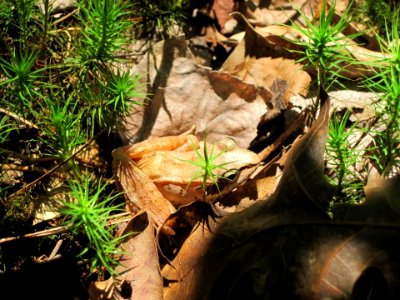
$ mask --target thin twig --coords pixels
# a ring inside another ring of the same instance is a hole
[[[49,259],[50,259],[54,258],[57,254],[62,244],[63,240],[61,239],[59,240],[58,240],[56,244],[49,257]]]
[[[61,159],[58,157],[34,157],[22,154],[17,152],[4,149],[0,148],[1,153],[3,153],[7,155],[12,157],[17,158],[25,162],[32,163],[32,164],[46,162],[51,162],[58,161]]]
[[[61,254],[57,254],[63,242],[63,240],[61,239],[59,240],[58,240],[50,255],[47,257],[46,255],[42,255],[38,258],[34,259],[34,262],[40,264],[48,263],[61,258]]]
[[[33,128],[38,130],[39,128],[34,124],[28,120],[12,112],[0,107],[0,112],[5,114],[13,118],[19,122],[23,124],[29,128]]]
[[[0,164],[0,170],[5,172],[9,171],[24,172],[34,172],[44,174],[46,174],[50,171],[46,169],[33,166],[27,166],[11,164]],[[58,173],[53,172],[53,177],[56,177],[60,179],[66,180],[67,176],[63,173],[56,172]]]
[[[66,15],[60,18],[52,23],[53,26],[65,20],[75,14],[80,10],[78,9],[74,9],[73,11]]]
[[[1,244],[18,240],[25,239],[33,238],[44,237],[56,234],[58,234],[66,232],[70,229],[70,226],[59,226],[53,228],[40,231],[32,233],[28,233],[20,236],[10,237],[1,238],[0,240],[0,244]]]
[[[87,141],[84,145],[73,154],[59,164],[54,167],[47,172],[31,182],[27,184],[17,191],[10,195],[7,199],[9,200],[20,194],[25,191],[30,187],[38,182],[44,178],[50,175],[56,171],[58,169],[64,165],[69,161],[76,156],[84,149],[94,141],[94,138],[92,138]]]

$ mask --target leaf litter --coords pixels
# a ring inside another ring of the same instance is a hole
[[[332,190],[324,175],[325,159],[324,155],[329,118],[332,111],[329,96],[321,89],[318,96],[322,106],[312,127],[307,127],[307,108],[302,103],[310,90],[311,76],[295,61],[299,57],[292,50],[301,50],[290,40],[302,35],[287,26],[275,25],[287,23],[297,14],[297,8],[304,8],[307,16],[310,2],[315,14],[323,1],[271,1],[267,6],[256,0],[242,7],[232,0],[215,0],[212,8],[221,31],[209,27],[214,45],[233,50],[218,70],[199,65],[183,35],[151,46],[132,71],[147,75],[141,78],[148,94],[143,107],[135,107],[119,126],[119,132],[126,145],[168,136],[178,136],[194,128],[194,135],[215,144],[223,138],[233,138],[239,147],[252,150],[260,156],[260,162],[240,169],[237,175],[221,185],[222,190],[210,196],[209,202],[195,201],[178,207],[169,201],[125,153],[118,153],[113,167],[119,184],[127,199],[127,210],[133,215],[123,231],[132,233],[120,247],[123,251],[117,271],[120,275],[114,280],[93,283],[90,290],[91,299],[281,299],[285,298],[308,299],[332,298],[347,299],[365,294],[368,287],[364,282],[372,280],[381,296],[388,298],[399,294],[398,227],[400,209],[398,203],[398,176],[383,178],[372,167],[365,190],[365,203],[349,205],[343,214],[334,219],[326,213]],[[365,94],[345,95],[342,102],[333,100],[335,107],[353,110],[352,118],[365,121],[373,117]],[[347,47],[358,61],[368,61],[384,56],[372,46],[368,49],[354,44]],[[372,69],[346,69],[346,74],[355,79],[371,75]],[[239,29],[243,29],[235,35],[223,37]],[[348,1],[338,1],[337,5],[346,6]]]

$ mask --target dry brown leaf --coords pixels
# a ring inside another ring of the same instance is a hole
[[[274,1],[252,1],[252,5],[247,5],[247,11],[242,12],[253,26],[268,26],[274,24],[286,24],[291,20],[295,21],[300,15],[297,10],[302,10],[305,15],[311,17],[311,8],[315,9],[314,10],[314,16],[316,11],[317,11],[320,4],[321,0],[295,0],[291,1],[283,0],[278,0]]]
[[[233,12],[234,8],[234,0],[214,0],[213,3],[212,9],[214,12],[216,16],[217,20],[222,32],[224,31],[224,27],[226,22],[230,17],[230,14]]]
[[[363,299],[369,298],[358,298],[357,294],[374,294],[379,290],[381,299],[388,299],[388,284],[387,280],[392,281],[389,285],[398,284],[391,278],[395,273],[395,269],[391,264],[391,260],[388,254],[382,246],[373,245],[377,239],[373,236],[367,235],[365,231],[345,238],[331,235],[327,238],[321,240],[320,248],[318,250],[321,255],[320,262],[315,264],[314,275],[310,274],[310,279],[317,274],[315,284],[313,287],[316,299],[326,298],[331,299]],[[373,280],[370,287],[367,282],[361,282],[363,273],[372,267],[380,273],[383,280],[374,281],[379,278],[370,278]],[[378,234],[388,234],[383,231]],[[378,286],[382,284],[387,287]]]
[[[162,276],[169,282],[168,286],[164,288],[164,300],[187,299],[192,299],[194,293],[202,294],[202,289],[195,291],[194,288],[195,283],[194,278],[194,274],[198,273],[199,263],[205,254],[213,236],[212,231],[216,230],[217,223],[211,220],[210,223],[211,232],[204,226],[198,226],[191,234],[185,242],[179,252],[178,256],[169,264],[165,265],[162,271]]]
[[[277,53],[273,45],[261,35],[255,31],[251,25],[238,14],[233,15],[246,25],[246,33],[243,39],[227,59],[223,65],[221,70],[225,71],[233,75],[237,76],[245,82],[258,86],[270,88],[275,80],[284,80],[288,82],[288,87],[284,97],[286,101],[292,96],[296,94],[306,95],[312,78],[303,70],[301,64],[296,64],[294,60],[280,57],[276,57]]]
[[[272,25],[264,27],[253,28],[245,18],[244,16],[238,13],[234,13],[233,16],[244,25],[246,34],[244,39],[238,45],[224,64],[223,69],[231,73],[236,73],[237,64],[241,70],[243,66],[238,63],[244,61],[246,57],[280,57],[294,59],[299,59],[303,57],[299,54],[304,50],[293,42],[297,39],[306,42],[309,40],[305,35],[294,28],[280,25]],[[375,61],[385,57],[384,53],[369,50],[369,49],[359,46],[350,40],[343,40],[340,42],[344,44],[347,49],[359,64],[349,64],[343,65],[343,69],[340,73],[352,79],[368,76],[375,74],[375,70],[371,67],[360,64],[362,63]],[[293,49],[297,53],[291,52]]]
[[[140,74],[146,74],[150,84],[149,92],[152,93],[151,98],[144,107],[134,107],[119,130],[125,142],[131,144],[149,138],[170,135],[177,135],[196,125],[196,135],[203,139],[207,131],[207,141],[214,143],[224,137],[234,138],[240,147],[247,148],[250,142],[256,135],[256,129],[260,118],[267,109],[267,103],[272,96],[268,89],[243,82],[239,79],[226,73],[214,71],[197,65],[187,57],[188,53],[185,42],[182,38],[177,40],[170,40],[157,46],[138,66],[136,71]]]
[[[400,263],[389,258],[399,251],[398,246],[394,247],[391,241],[396,241],[395,245],[399,245],[397,231],[390,228],[382,231],[369,228],[358,232],[362,224],[337,224],[330,222],[324,211],[329,199],[329,189],[323,177],[323,158],[329,113],[329,101],[323,105],[318,120],[306,135],[295,143],[285,164],[284,172],[275,193],[269,200],[261,202],[241,212],[226,216],[216,221],[210,220],[211,232],[201,227],[190,235],[173,261],[171,266],[165,266],[162,273],[169,283],[164,292],[165,299],[236,299],[244,298],[259,299],[319,299],[327,297],[338,299],[348,299],[352,294],[355,299],[361,295],[376,294],[391,297],[398,292]],[[367,197],[371,200],[375,194],[367,193]],[[386,193],[378,193],[379,197],[391,195]],[[327,96],[322,92],[322,100]],[[375,212],[380,214],[382,210]]]
[[[282,79],[287,81],[288,85],[284,98],[287,104],[290,97],[297,94],[306,95],[311,79],[309,75],[301,69],[301,65],[295,63],[294,60],[281,58],[274,58],[267,57],[263,58],[260,58],[256,60],[250,61],[243,67],[244,75],[239,77],[246,82],[251,83],[257,86],[271,87],[274,82],[278,79]]]
[[[371,168],[367,184],[364,188],[366,196],[366,201],[362,204],[369,213],[369,220],[388,222],[386,221],[400,221],[400,176],[397,174],[388,178],[386,178],[380,174],[375,168]]]
[[[169,216],[175,209],[171,203],[166,199],[164,197],[152,181],[130,158],[122,149],[117,149],[113,151],[114,161],[113,159],[113,165],[114,173],[126,196],[129,208],[135,213],[142,210],[149,214],[151,221],[155,223],[158,227],[162,225]]]
[[[155,239],[155,231],[154,226],[148,218],[146,214],[142,214],[138,218],[134,218],[128,225],[123,234],[131,233],[133,234],[140,233],[129,238],[121,245],[121,249],[126,253],[120,259],[121,266],[117,267],[116,271],[122,274],[116,279],[125,289],[127,285],[131,287],[131,294],[129,299],[162,299],[162,278],[159,269],[159,261],[157,243]],[[126,295],[123,299],[127,299]]]
[[[120,246],[120,250],[125,253],[119,259],[121,265],[117,266],[116,271],[120,274],[114,281],[113,278],[103,282],[98,282],[91,286],[90,291],[91,299],[114,299],[118,300],[127,299],[143,299],[162,300],[162,278],[159,269],[159,261],[157,245],[155,239],[155,232],[154,225],[149,221],[146,212],[137,216],[130,221],[122,234],[132,234],[133,236],[127,237],[125,241]]]
[[[178,254],[172,263],[177,271],[167,267],[162,274],[175,283],[170,285],[164,295],[168,299],[172,299],[178,295],[183,299],[228,299],[232,297],[239,298],[247,294],[248,298],[269,297],[251,294],[255,290],[263,294],[279,290],[279,286],[264,286],[282,279],[278,275],[273,273],[277,266],[282,271],[282,265],[276,266],[283,259],[279,250],[275,250],[280,239],[284,242],[285,234],[276,241],[268,239],[275,237],[274,230],[287,224],[305,221],[310,222],[328,219],[321,207],[326,205],[328,194],[323,192],[327,191],[327,186],[322,176],[323,168],[323,158],[329,112],[329,102],[326,98],[326,94],[321,94],[326,103],[322,107],[320,115],[315,124],[306,135],[295,144],[290,152],[282,178],[275,193],[269,200],[258,203],[238,213],[226,216],[215,223],[211,222],[212,234],[199,230],[185,241],[182,249],[191,249]],[[290,231],[290,238],[295,239],[298,231]],[[282,298],[292,292],[287,289],[281,292]],[[285,233],[289,229],[283,229]]]

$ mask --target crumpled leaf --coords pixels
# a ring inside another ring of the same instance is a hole
[[[200,232],[190,236],[185,242],[182,248],[189,247],[194,255],[188,255],[189,250],[178,254],[171,263],[171,267],[177,270],[176,274],[167,266],[162,275],[168,276],[169,281],[180,282],[169,286],[164,293],[165,299],[173,299],[179,294],[181,299],[224,299],[246,297],[252,299],[259,297],[266,299],[266,293],[276,293],[279,287],[273,284],[291,278],[294,274],[284,275],[287,271],[282,264],[282,260],[292,261],[293,257],[281,258],[278,243],[290,243],[290,238],[295,238],[299,232],[284,227],[303,222],[320,222],[328,219],[323,209],[329,199],[328,186],[323,177],[323,157],[329,113],[329,101],[326,94],[321,93],[323,105],[319,116],[314,125],[306,135],[295,143],[289,155],[283,174],[276,191],[272,197],[238,213],[232,214],[214,222],[210,221],[212,234]],[[293,290],[285,288],[279,296],[292,295]],[[289,231],[279,235],[273,234],[282,227],[284,232]],[[278,267],[280,273],[273,274]],[[310,231],[304,237],[310,237]],[[195,250],[192,245],[198,245]]]
[[[195,124],[196,128],[195,135],[203,139],[207,132],[207,140],[213,143],[224,137],[234,138],[240,147],[247,148],[250,142],[257,134],[256,130],[259,119],[266,110],[272,93],[266,88],[248,84],[235,77],[223,72],[215,71],[196,65],[189,57],[184,39],[180,38],[166,41],[155,48],[138,66],[136,70],[139,74],[147,74],[147,79],[150,83],[149,92],[151,98],[143,108],[135,106],[120,128],[120,134],[125,142],[131,144],[149,138],[170,135],[177,135],[188,130]]]
[[[297,9],[300,9],[306,5],[311,1],[307,0],[297,0],[291,1],[280,0],[276,1],[270,1],[266,3],[266,1],[260,1],[260,3],[254,3],[256,1],[252,1],[253,5],[247,5],[247,10],[244,14],[248,19],[251,24],[255,26],[267,26],[273,24],[284,24],[288,22],[291,18],[295,17],[297,13]]]
[[[292,27],[280,25],[273,25],[255,28],[249,24],[248,20],[242,15],[236,12],[232,15],[245,26],[246,35],[251,37],[244,41],[242,40],[232,53],[231,56],[235,56],[242,57],[251,53],[257,57],[281,57],[289,59],[298,59],[302,58],[301,52],[305,50],[294,42],[299,39],[303,42],[308,42],[308,38],[304,34]],[[342,66],[341,74],[349,78],[354,79],[372,75],[377,71],[371,66],[361,64],[367,62],[372,62],[386,57],[386,55],[380,52],[370,50],[366,48],[356,45],[356,43],[350,40],[343,39],[341,42],[347,50],[353,57],[355,61],[360,62],[360,64],[348,64]],[[232,65],[228,58],[224,65]],[[314,70],[306,70],[311,73]],[[225,71],[230,69],[224,67]],[[240,59],[234,59],[240,62]]]
[[[368,295],[393,299],[399,296],[400,270],[400,262],[396,259],[399,248],[398,226],[388,224],[384,227],[371,223],[339,223],[331,222],[324,212],[329,189],[321,176],[327,123],[329,114],[327,101],[317,121],[309,132],[293,146],[277,190],[271,198],[242,212],[224,218],[217,227],[212,241],[206,240],[207,254],[201,253],[202,259],[192,263],[192,269],[180,271],[183,276],[182,289],[176,286],[175,295],[183,293],[182,299],[236,299],[240,298],[261,299],[320,299],[324,298],[345,299],[368,299]],[[181,266],[186,266],[182,260],[178,260]]]
[[[245,25],[245,36],[239,44],[227,59],[223,65],[222,70],[226,71],[233,75],[237,76],[247,83],[270,88],[276,80],[284,80],[288,82],[288,87],[284,97],[287,102],[290,97],[297,94],[306,95],[311,81],[311,77],[307,72],[303,71],[301,64],[296,64],[294,60],[289,58],[277,57],[272,45],[252,27],[242,15],[236,13],[233,15]]]
[[[113,165],[114,173],[127,198],[128,207],[135,213],[140,210],[143,210],[148,213],[150,218],[157,226],[161,226],[169,216],[175,209],[171,203],[166,199],[163,196],[151,180],[130,158],[124,151],[119,148],[113,151],[114,160],[113,161]]]

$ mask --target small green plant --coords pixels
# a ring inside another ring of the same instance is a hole
[[[117,196],[107,194],[105,186],[99,183],[92,186],[89,182],[107,176],[104,166],[95,161],[81,161],[76,152],[91,141],[107,144],[107,138],[116,138],[116,123],[127,114],[133,105],[141,105],[136,99],[144,97],[139,81],[140,77],[123,68],[122,52],[130,42],[134,27],[131,17],[135,13],[133,5],[124,0],[88,0],[78,1],[78,9],[57,19],[51,13],[52,0],[1,0],[0,5],[0,102],[0,165],[8,168],[9,172],[0,172],[0,216],[2,228],[7,228],[18,221],[25,224],[23,228],[29,227],[34,215],[31,209],[35,195],[43,195],[49,191],[67,185],[71,190],[71,198],[76,200],[68,203],[63,211],[69,219],[76,237],[83,232],[89,244],[86,248],[94,257],[93,266],[101,264],[111,273],[115,263],[112,256],[119,241],[112,234],[112,227],[106,227],[107,220],[117,209],[114,205]],[[15,225],[19,229],[6,231],[17,235],[26,233]],[[94,174],[91,179],[79,174]]]
[[[341,18],[336,22],[334,22],[336,1],[333,0],[328,10],[326,0],[324,0],[318,19],[313,15],[311,20],[301,11],[299,11],[305,22],[306,28],[296,23],[292,22],[293,27],[306,37],[306,40],[297,40],[295,43],[303,48],[303,51],[293,51],[304,56],[297,62],[304,63],[306,69],[310,69],[315,71],[317,76],[317,84],[327,90],[333,83],[337,82],[337,78],[345,78],[342,72],[346,65],[353,63],[352,57],[346,48],[350,40],[355,38],[360,34],[354,34],[346,36],[342,35],[343,30],[347,27],[350,21],[349,14],[350,5],[348,9],[343,13]]]
[[[115,61],[116,59],[115,53],[122,50],[129,42],[128,30],[131,25],[127,18],[130,6],[126,0],[86,0],[79,3],[80,14],[79,19],[82,24],[82,33],[77,49],[79,66],[87,66],[89,70],[94,71],[103,63]]]
[[[361,197],[361,192],[363,184],[356,175],[355,166],[360,159],[358,151],[352,147],[350,140],[356,127],[356,123],[348,128],[350,112],[348,110],[341,119],[335,112],[332,118],[329,122],[329,127],[327,143],[327,152],[328,160],[331,165],[333,170],[333,174],[330,174],[331,183],[337,188],[334,196],[334,204],[358,202]]]
[[[386,25],[386,38],[377,37],[382,51],[387,56],[372,63],[376,71],[376,75],[365,80],[365,84],[368,88],[377,93],[378,97],[378,101],[376,101],[374,106],[377,120],[377,124],[380,129],[371,131],[374,133],[375,146],[372,150],[372,159],[376,164],[381,173],[387,175],[400,166],[400,75],[400,45],[399,20],[400,10],[396,10],[393,15],[391,23],[391,31]]]
[[[83,231],[87,239],[87,243],[82,252],[78,255],[82,256],[90,251],[95,255],[91,262],[91,271],[98,270],[103,266],[112,276],[116,276],[115,268],[119,263],[115,256],[123,253],[118,250],[118,246],[126,236],[115,237],[114,227],[109,224],[110,219],[114,213],[118,212],[119,207],[115,205],[109,205],[119,196],[118,194],[110,195],[103,195],[107,185],[100,182],[97,184],[93,184],[94,178],[85,175],[81,180],[68,182],[71,189],[71,201],[66,203],[64,208],[60,211],[69,218],[65,223],[70,229],[73,234],[78,237]]]
[[[124,73],[120,71],[113,73],[107,71],[99,75],[95,83],[91,82],[81,89],[79,97],[84,101],[82,118],[84,127],[87,128],[90,136],[100,129],[108,129],[108,131],[115,129],[115,120],[123,118],[129,111],[133,105],[143,105],[134,98],[144,97],[144,93],[140,91],[139,76],[130,74],[128,71]]]
[[[233,162],[230,161],[221,163],[217,163],[218,159],[225,154],[226,150],[219,151],[215,153],[215,145],[210,145],[206,142],[207,138],[205,138],[203,142],[203,146],[201,148],[193,147],[193,149],[198,159],[199,160],[194,161],[184,160],[187,162],[197,167],[198,167],[198,171],[191,180],[191,182],[198,179],[201,179],[201,187],[204,192],[204,196],[206,199],[208,191],[208,187],[210,183],[216,186],[217,190],[220,191],[218,183],[219,179],[229,179],[218,173],[217,174],[217,170],[221,170],[228,171],[225,167]]]
[[[10,87],[8,99],[13,105],[17,105],[20,109],[24,106],[30,108],[32,107],[31,103],[35,96],[42,96],[35,87],[37,81],[40,80],[42,69],[35,69],[34,66],[38,58],[37,54],[34,50],[23,52],[14,50],[11,56],[11,61],[9,62],[5,59],[0,58],[0,68],[7,80],[0,81],[0,87],[5,86]]]
[[[82,119],[91,136],[98,130],[103,128],[112,129],[116,118],[125,116],[131,107],[140,103],[132,98],[145,96],[139,90],[139,76],[132,75],[129,71],[122,72],[114,63],[123,61],[117,56],[130,42],[129,34],[132,23],[128,21],[129,13],[132,6],[125,0],[114,1],[110,0],[88,0],[82,2],[79,6],[81,13],[78,19],[82,24],[83,29],[76,45],[76,50],[73,56],[67,58],[66,62],[72,72],[78,79],[78,87],[75,91],[74,96],[82,101]]]
[[[8,140],[11,131],[15,129],[10,122],[8,116],[2,116],[0,120],[0,154],[2,150],[5,150],[2,147]]]
[[[48,145],[49,149],[62,161],[66,159],[72,155],[79,145],[83,145],[86,139],[80,128],[80,121],[82,117],[82,111],[77,111],[77,104],[70,96],[64,103],[60,99],[44,98],[43,106],[40,112],[45,116],[39,125],[42,131],[45,135],[43,142]]]

